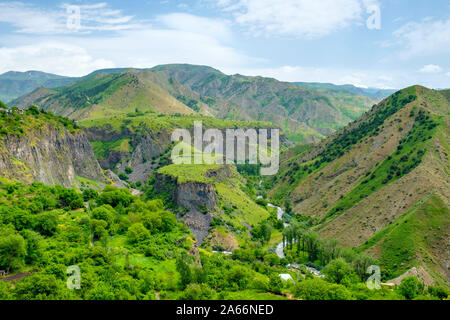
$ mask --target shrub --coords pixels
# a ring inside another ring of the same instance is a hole
[[[142,223],[135,223],[128,228],[127,237],[130,243],[135,243],[146,240],[150,237],[150,232],[146,229]]]
[[[412,276],[410,276],[403,278],[400,285],[398,288],[399,292],[406,298],[411,300],[418,296],[418,295],[422,294],[424,287],[424,286],[416,277]]]

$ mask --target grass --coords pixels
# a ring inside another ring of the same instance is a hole
[[[437,258],[436,253],[441,249],[436,249],[437,244],[442,243],[443,239],[447,236],[450,228],[450,221],[449,210],[441,198],[435,195],[430,195],[420,201],[413,207],[385,228],[377,233],[357,249],[359,252],[366,251],[373,247],[377,247],[380,252],[380,261],[384,270],[385,277],[392,278],[399,276],[414,266],[420,266],[422,260],[433,270]]]
[[[178,184],[189,182],[213,183],[215,179],[206,177],[206,173],[211,170],[218,170],[223,166],[216,164],[211,165],[183,164],[179,165],[173,164],[162,168],[158,170],[158,174],[159,173],[170,176],[177,179]]]
[[[103,127],[107,128],[118,133],[125,127],[131,131],[131,133],[136,133],[140,130],[148,130],[157,131],[181,128],[189,129],[193,127],[195,121],[201,121],[204,128],[214,128],[221,129],[232,128],[230,129],[239,128],[245,129],[254,128],[274,128],[273,124],[267,122],[253,121],[223,120],[205,116],[199,115],[164,114],[151,112],[141,113],[132,113],[99,118],[82,120],[77,123],[81,126],[86,128],[97,127]]]
[[[101,141],[95,141],[91,142],[95,157],[98,159],[105,159],[110,151],[130,152],[131,151],[130,142],[130,138],[124,138],[113,141],[107,141],[109,142]]]
[[[269,293],[262,292],[255,290],[240,290],[242,291],[232,292],[228,292],[224,298],[224,300],[289,300],[288,298],[281,296]]]
[[[333,207],[327,214],[324,219],[328,219],[337,215],[357,204],[360,200],[365,198],[390,183],[394,182],[410,172],[420,164],[424,155],[428,149],[428,141],[434,134],[439,123],[443,125],[442,119],[436,119],[422,111],[417,115],[413,127],[401,141],[396,151],[387,158],[373,170],[367,173],[361,180],[359,184]]]

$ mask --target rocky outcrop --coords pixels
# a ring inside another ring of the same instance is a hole
[[[213,184],[191,181],[184,183],[178,183],[176,178],[158,173],[156,174],[155,189],[156,191],[162,193],[168,193],[173,201],[180,207],[188,212],[182,216],[182,219],[196,237],[199,244],[200,245],[209,232],[210,224],[212,217],[211,211],[214,211],[218,204],[218,200],[216,194],[215,189]]]
[[[105,142],[111,142],[126,138],[130,140],[130,150],[126,151],[108,150],[105,158],[97,159],[103,169],[116,169],[124,172],[126,167],[130,166],[134,170],[129,176],[129,182],[146,181],[154,169],[155,165],[154,160],[161,156],[167,150],[171,143],[170,137],[170,133],[165,130],[154,132],[149,131],[144,133],[134,134],[126,127],[122,128],[120,133],[112,129],[110,125],[103,127],[97,127],[83,128],[90,142],[98,141]]]
[[[92,148],[84,134],[80,132],[76,133],[71,133],[63,128],[56,128],[47,123],[42,129],[29,132],[22,136],[12,135],[6,135],[0,142],[0,175],[9,179],[25,183],[40,182],[51,185],[62,185],[66,187],[72,187],[76,182],[76,176],[98,181],[105,181],[101,168],[95,158]]]

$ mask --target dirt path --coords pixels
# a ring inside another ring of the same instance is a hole
[[[19,273],[17,274],[4,277],[0,277],[0,281],[7,281],[12,282],[16,280],[20,280],[25,277],[29,276],[32,274],[25,272],[21,273]]]

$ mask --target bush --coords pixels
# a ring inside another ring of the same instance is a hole
[[[94,199],[96,199],[98,196],[98,192],[91,188],[88,188],[84,190],[82,196],[83,194],[83,197],[84,201],[88,201]]]
[[[102,220],[106,222],[108,227],[113,223],[114,219],[115,212],[113,208],[109,205],[103,205],[101,206],[96,208],[92,210],[92,218],[98,220]]]
[[[321,279],[313,279],[305,280],[297,284],[295,288],[295,295],[300,298],[308,300],[349,300],[353,298],[351,294],[344,286],[335,284],[331,284]]]
[[[325,275],[327,281],[332,282],[338,284],[340,284],[344,278],[352,273],[352,270],[350,265],[342,258],[337,258],[339,259],[332,260],[322,271]]]
[[[398,288],[399,292],[406,298],[411,300],[415,298],[419,295],[423,293],[424,285],[415,277],[413,276],[409,276],[402,279],[400,286]]]
[[[435,287],[431,286],[428,289],[428,293],[433,296],[438,298],[438,299],[442,300],[446,299],[449,295],[449,291],[444,287],[440,286]]]
[[[125,173],[127,174],[131,174],[133,171],[133,169],[129,166],[128,165],[125,169]]]
[[[127,236],[130,243],[135,243],[146,240],[150,237],[150,232],[146,229],[142,223],[136,223],[132,225],[128,228]]]
[[[215,293],[215,291],[210,288],[207,284],[202,284],[192,283],[187,286],[180,298],[182,300],[210,300],[214,299]]]
[[[108,234],[106,230],[107,226],[108,225],[106,221],[102,220],[91,219],[91,227],[94,238],[97,240],[107,235]]]
[[[20,267],[23,265],[26,253],[25,241],[23,237],[17,234],[11,234],[7,236],[2,236],[0,239],[0,269],[12,270]]]
[[[38,214],[38,215],[34,217],[34,224],[33,222],[34,227],[33,229],[43,235],[47,236],[51,236],[56,233],[58,224],[58,216],[56,213],[52,212],[45,212],[47,213]]]

